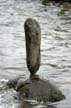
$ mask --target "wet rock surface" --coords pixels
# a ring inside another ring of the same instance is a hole
[[[35,79],[29,79],[25,80],[23,79],[15,80],[17,79],[8,82],[7,85],[9,87],[13,87],[19,94],[22,98],[23,99],[35,99],[33,100],[48,102],[46,101],[54,102],[59,101],[65,98],[65,97],[57,87],[50,83],[50,81],[38,78],[33,78]]]

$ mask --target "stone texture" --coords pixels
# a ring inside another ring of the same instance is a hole
[[[24,25],[25,31],[26,46],[26,52],[27,58],[26,56],[27,61],[27,65],[29,70],[32,76],[33,75],[37,72],[38,68],[39,70],[40,62],[40,50],[41,36],[41,32],[40,27],[36,20],[30,18],[26,20]]]
[[[65,98],[65,97],[61,92],[56,86],[53,85],[55,84],[50,83],[50,81],[42,79],[38,77],[34,77],[36,78],[24,80],[24,79],[25,78],[16,80],[12,81],[14,80],[9,81],[7,85],[8,87],[12,87],[12,85],[14,89],[18,92],[20,96],[23,100],[26,99],[31,99],[29,100],[33,99],[39,101],[49,102],[47,101],[52,102],[54,102],[59,101]],[[14,83],[15,81],[15,85]]]
[[[27,79],[29,80],[27,80],[22,84],[24,85],[20,87],[18,86],[17,90],[20,94],[21,96],[27,99],[33,99],[39,101],[44,101],[48,102],[46,101],[54,102],[59,101],[63,99],[64,99],[64,95],[59,91],[61,90],[56,89],[58,88],[53,85],[48,81],[46,81],[41,79],[35,80],[37,79],[33,80]]]
[[[25,80],[24,79],[23,77],[22,79],[20,78],[19,77],[12,80],[7,83],[7,85],[9,88],[13,88],[19,93],[23,100],[24,99],[35,99],[33,100],[48,102],[46,101],[54,102],[59,101],[65,98],[65,97],[57,87],[56,87],[47,80],[41,79],[37,76],[35,74],[39,68],[40,64],[40,49],[41,37],[41,33],[39,25],[34,19],[27,19],[25,22],[24,26],[25,28],[26,47],[26,52],[27,58],[26,56],[27,61],[27,65],[29,70],[31,74],[31,77],[29,79]]]

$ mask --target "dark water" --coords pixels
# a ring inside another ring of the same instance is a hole
[[[36,19],[39,23],[41,27],[42,32],[41,47],[41,66],[39,71],[38,72],[39,75],[54,82],[60,89],[66,97],[66,99],[60,102],[56,103],[52,103],[48,106],[49,105],[44,105],[41,103],[37,105],[26,106],[25,108],[66,108],[71,108],[71,9],[66,8],[62,5],[57,4],[53,4],[51,3],[46,6],[45,6],[38,0],[0,0],[0,108],[16,108],[20,102],[21,101],[15,98],[15,97],[17,93],[12,89],[4,90],[4,84],[10,79],[15,77],[19,75],[23,75],[28,78],[29,74],[26,64],[26,60],[25,43],[25,38],[23,25],[26,19],[30,17]],[[32,104],[36,104],[37,103],[33,101]],[[54,104],[53,107],[52,106],[51,104]]]

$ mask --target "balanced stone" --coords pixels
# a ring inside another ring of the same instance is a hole
[[[26,52],[27,58],[26,56],[27,60],[27,65],[29,70],[32,76],[33,75],[37,72],[38,68],[39,70],[40,62],[40,50],[41,36],[41,32],[40,27],[37,21],[33,19],[30,18],[26,20],[24,25],[25,31],[26,45]]]
[[[26,45],[27,61],[27,65],[32,77],[29,77],[31,78],[25,80],[24,76],[23,78],[21,78],[19,77],[12,80],[7,83],[7,85],[9,88],[13,88],[19,93],[23,100],[24,99],[32,99],[40,101],[47,101],[45,102],[49,101],[54,102],[64,99],[65,97],[62,93],[57,87],[50,83],[50,81],[46,80],[40,78],[36,75],[35,74],[39,68],[40,64],[40,49],[41,37],[41,33],[39,25],[34,19],[27,19],[24,25],[25,29]]]

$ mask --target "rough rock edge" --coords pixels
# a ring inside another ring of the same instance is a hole
[[[50,83],[50,81],[42,79],[41,79],[38,77],[33,77],[35,78],[30,78],[26,80],[23,79],[25,78],[19,79],[21,78],[18,78],[11,80],[7,83],[7,86],[10,88],[14,88],[20,95],[23,99],[33,99],[39,101],[45,101],[54,102],[59,101],[65,99],[65,97],[58,88],[54,85]]]

